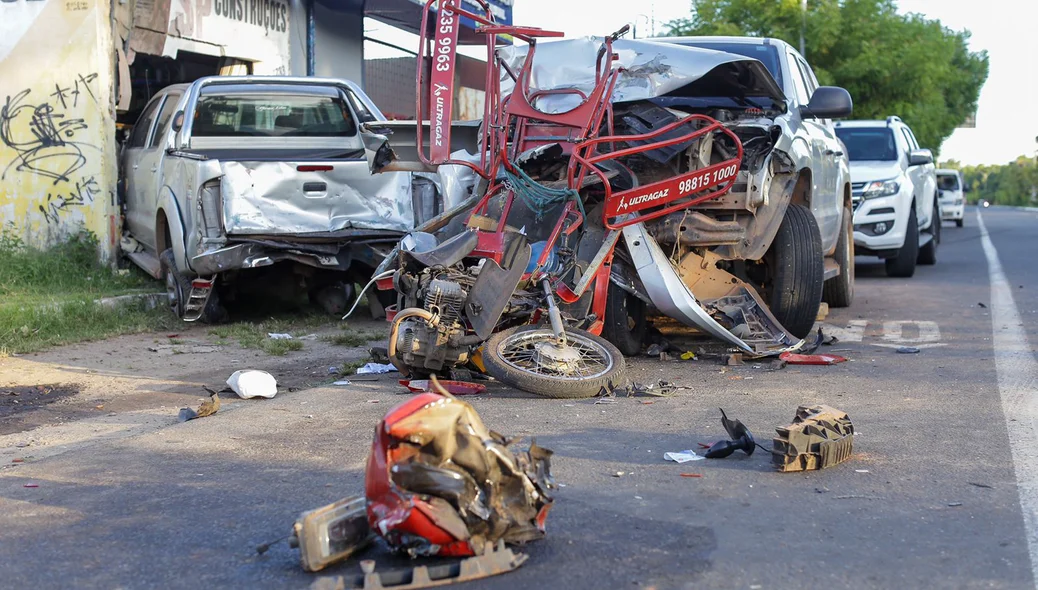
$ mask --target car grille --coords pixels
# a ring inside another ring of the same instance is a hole
[[[866,182],[854,182],[851,184],[852,194],[852,210],[855,211],[859,207],[863,200],[862,196]]]

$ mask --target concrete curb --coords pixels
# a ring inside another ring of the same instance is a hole
[[[164,303],[166,297],[166,293],[156,293],[132,294],[104,298],[95,300],[95,303],[103,307],[114,310],[115,309],[143,302],[146,309],[153,309]]]

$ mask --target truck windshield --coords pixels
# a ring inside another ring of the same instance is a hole
[[[851,161],[890,161],[897,160],[897,152],[892,131],[888,128],[857,128],[837,127],[836,134],[846,147],[848,152],[848,156]]]
[[[690,41],[682,40],[680,44],[694,47],[734,54],[755,59],[761,62],[782,88],[782,77],[778,59],[778,54],[775,46],[756,43],[734,43]]]
[[[959,178],[957,174],[937,174],[938,189],[942,190],[959,190]]]
[[[204,94],[199,98],[190,134],[197,137],[350,137],[357,134],[357,126],[343,96],[251,92],[227,94]]]

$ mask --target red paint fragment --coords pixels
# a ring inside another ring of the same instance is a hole
[[[831,365],[847,361],[845,357],[836,355],[824,354],[807,355],[785,352],[780,355],[779,359],[794,365]]]

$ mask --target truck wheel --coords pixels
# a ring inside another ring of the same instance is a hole
[[[962,228],[964,225],[964,219],[958,219],[956,220],[955,221],[956,225],[958,228]]]
[[[597,395],[603,388],[622,387],[626,385],[626,372],[625,361],[620,351],[604,339],[579,329],[566,328],[567,345],[561,347],[555,346],[553,333],[550,328],[538,326],[520,326],[494,334],[483,347],[483,359],[487,372],[496,379],[510,386],[539,395],[552,398],[585,398]]]
[[[645,302],[614,284],[610,283],[607,297],[606,310],[602,335],[605,339],[614,345],[626,356],[634,356],[640,353],[643,345],[647,326]]]
[[[937,214],[938,206],[935,202],[935,212],[932,218],[930,228],[926,231],[931,234],[932,238],[928,243],[920,248],[917,260],[917,264],[928,265],[932,265],[936,263],[937,259],[937,249],[939,245],[941,234],[941,222]]]
[[[168,309],[179,319],[183,319],[185,304],[191,288],[190,282],[176,268],[175,259],[172,249],[167,249],[161,253],[160,258],[161,267],[166,289],[166,298]]]
[[[906,236],[905,241],[895,257],[887,259],[885,263],[887,274],[892,277],[907,278],[914,276],[919,250],[919,233],[915,208],[913,207],[910,212],[906,230]]]
[[[850,209],[845,209],[843,228],[836,247],[835,258],[840,267],[840,274],[824,283],[823,292],[823,300],[832,307],[849,307],[853,301],[855,273],[855,262],[853,232],[852,213]]]
[[[191,281],[177,270],[174,255],[172,249],[166,249],[159,257],[166,288],[168,307],[178,319],[183,319],[186,303],[191,290]],[[227,320],[227,313],[219,301],[218,290],[214,288],[205,307],[199,319],[203,322],[209,324],[215,324]]]
[[[769,252],[772,279],[768,298],[773,315],[790,333],[799,338],[803,338],[810,334],[820,308],[824,279],[824,260],[819,229],[811,211],[806,206],[790,204]]]

